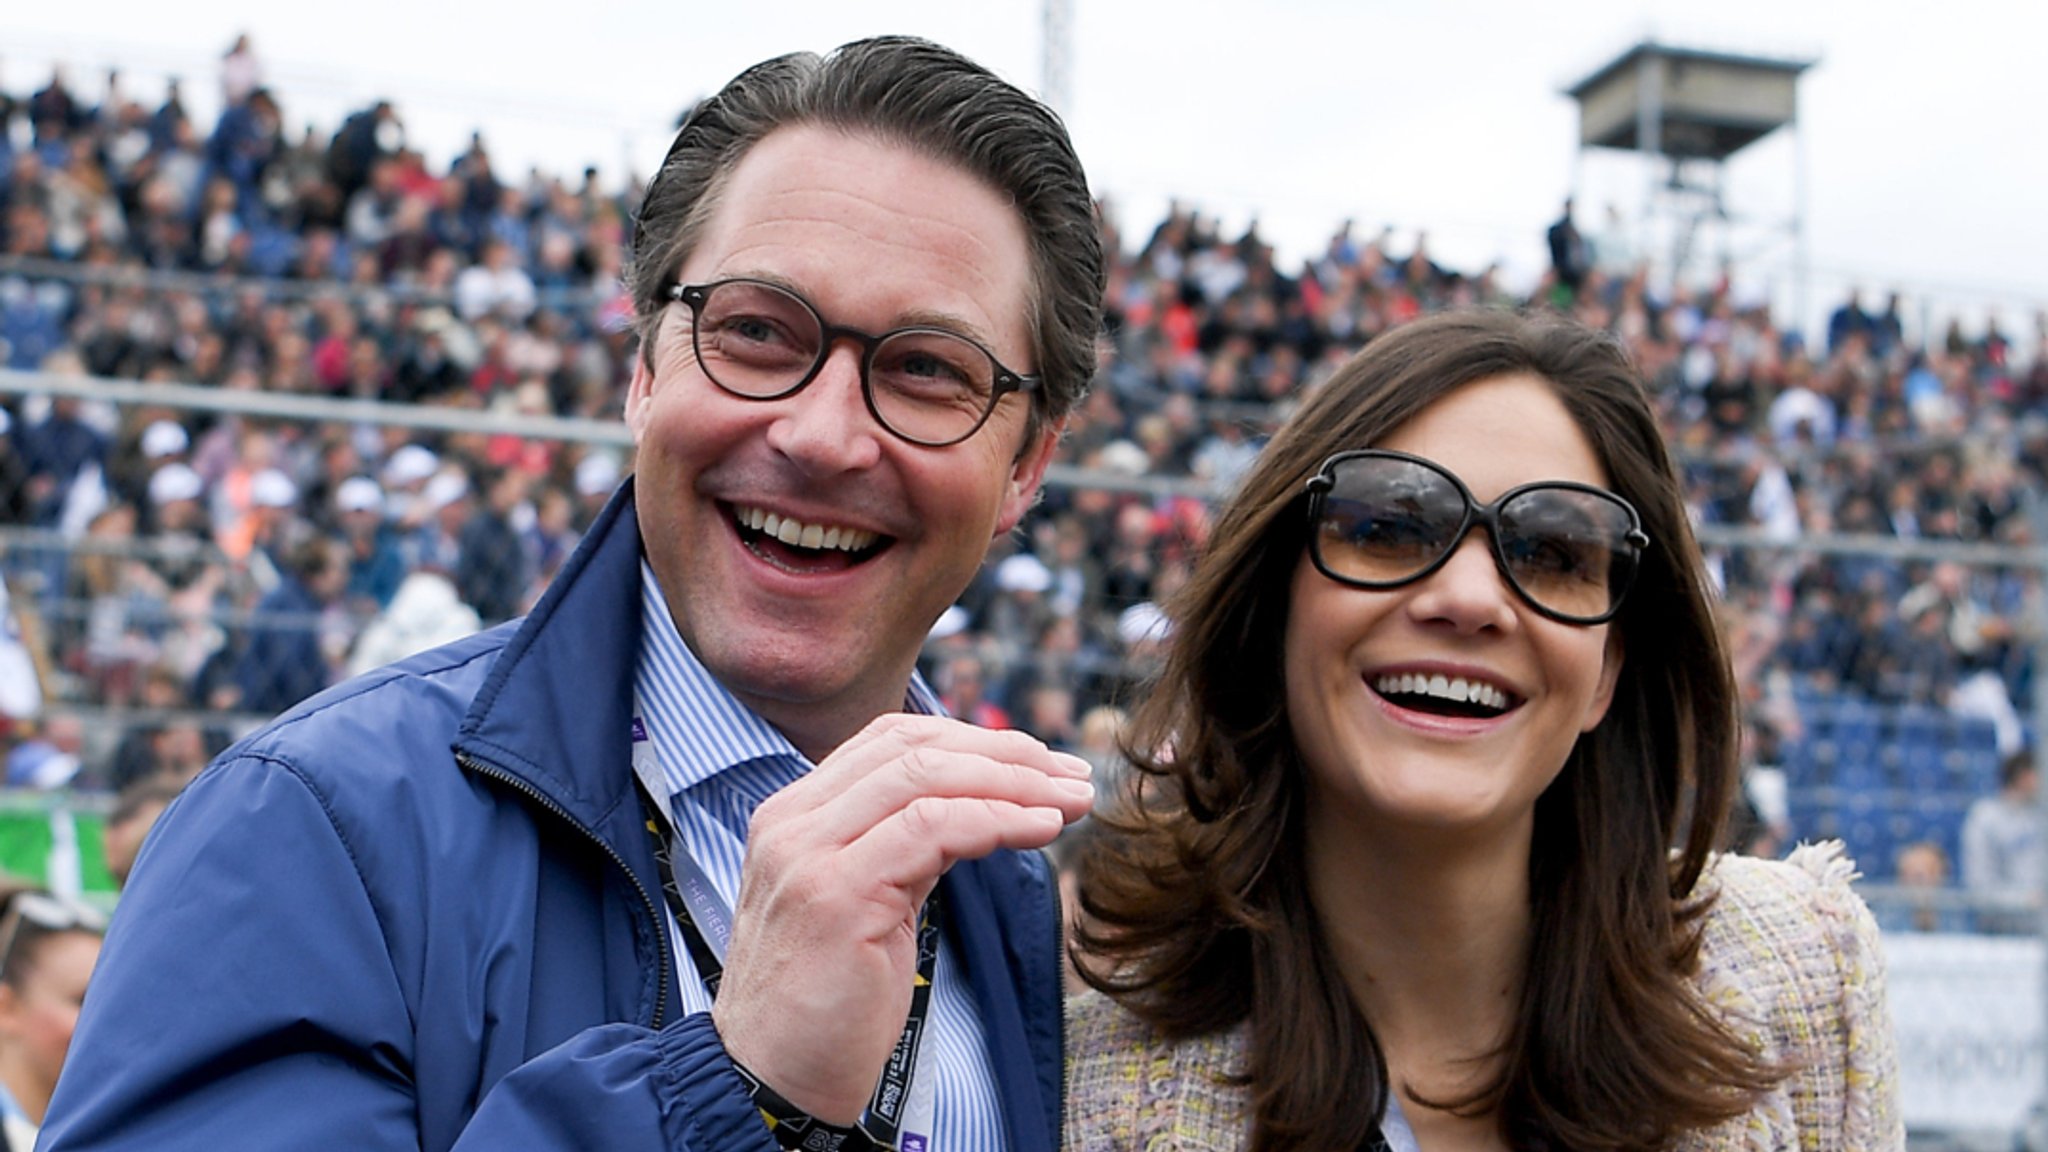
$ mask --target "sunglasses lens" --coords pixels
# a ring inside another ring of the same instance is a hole
[[[1628,539],[1633,525],[1627,508],[1612,498],[1596,492],[1561,487],[1529,489],[1499,508],[1500,552],[1516,585],[1532,602],[1562,617],[1585,620],[1605,616],[1627,591],[1635,570],[1638,549]]]
[[[1445,476],[1411,461],[1380,457],[1363,457],[1346,461],[1335,470],[1315,528],[1316,543],[1323,566],[1340,579],[1367,584],[1391,584],[1410,579],[1436,561],[1450,546],[1463,523],[1466,510],[1465,498]]]
[[[1567,622],[1592,623],[1610,617],[1633,582],[1640,550],[1634,513],[1623,500],[1604,491],[1558,482],[1520,488],[1497,505],[1475,506],[1452,476],[1426,463],[1397,455],[1369,453],[1336,457],[1316,485],[1321,494],[1310,547],[1320,569],[1337,580],[1366,588],[1392,588],[1421,577],[1458,545],[1472,520],[1493,536],[1498,563],[1517,592],[1540,611]]]

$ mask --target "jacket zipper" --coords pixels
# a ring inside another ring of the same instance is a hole
[[[1058,986],[1058,1000],[1056,1016],[1056,1035],[1059,1041],[1060,1065],[1057,1100],[1059,1106],[1051,1136],[1053,1152],[1061,1152],[1064,1146],[1064,1117],[1066,1112],[1068,1084],[1066,1074],[1065,1043],[1065,973],[1067,945],[1060,873],[1049,851],[1040,848],[1039,854],[1047,869],[1049,885],[1049,903],[1052,910],[1054,949],[1053,978]]]
[[[662,1027],[665,1014],[668,975],[674,968],[667,932],[658,906],[618,850],[552,800],[521,778],[462,752],[456,752],[456,760],[465,769],[504,784],[535,802],[583,834],[605,852],[634,887],[653,924],[660,962],[657,984],[657,996],[651,1028],[658,1030]]]

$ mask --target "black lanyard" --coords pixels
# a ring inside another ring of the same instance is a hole
[[[936,889],[922,908],[918,932],[918,959],[911,1004],[902,1032],[888,1060],[866,1111],[856,1127],[856,1133],[881,1149],[896,1149],[911,1098],[911,1088],[930,1008],[939,943],[940,903]],[[639,790],[660,873],[662,892],[708,993],[716,1000],[724,967],[702,932],[681,893],[681,857],[688,855],[679,838],[662,835],[670,821],[643,785]],[[853,1147],[846,1137],[856,1135],[810,1118],[752,1076],[742,1074],[784,1147],[828,1149]],[[804,1135],[810,1126],[818,1129],[809,1140]]]

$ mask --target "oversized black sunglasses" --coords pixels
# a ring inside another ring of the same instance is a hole
[[[1489,504],[1479,504],[1461,480],[1432,460],[1388,450],[1359,450],[1332,455],[1308,482],[1309,551],[1317,570],[1340,583],[1366,589],[1392,589],[1424,578],[1443,566],[1473,526],[1486,527],[1497,568],[1516,593],[1541,615],[1566,623],[1591,626],[1615,616],[1635,577],[1642,551],[1650,543],[1635,509],[1621,497],[1594,486],[1566,481],[1542,481],[1514,487]]]

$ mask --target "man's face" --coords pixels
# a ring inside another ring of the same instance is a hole
[[[1006,395],[984,427],[963,443],[935,449],[903,442],[876,423],[862,399],[859,346],[839,340],[817,377],[796,395],[765,403],[725,394],[702,373],[692,349],[688,308],[668,306],[656,334],[652,368],[637,366],[626,407],[637,445],[638,516],[645,548],[684,640],[721,682],[817,759],[878,714],[898,709],[919,648],[931,624],[969,582],[995,536],[1011,529],[1033,498],[1058,431],[1049,427],[1025,445],[1028,399]],[[739,276],[775,281],[810,300],[828,322],[876,334],[907,325],[936,325],[972,337],[1019,373],[1036,372],[1026,319],[1030,287],[1028,242],[1021,216],[990,188],[953,166],[872,137],[807,126],[779,129],[753,147],[727,180],[715,212],[676,280],[696,285]],[[795,545],[774,539],[771,516]]]

